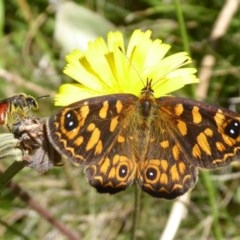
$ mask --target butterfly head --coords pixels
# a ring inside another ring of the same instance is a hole
[[[156,100],[155,100],[154,96],[154,92],[152,88],[152,80],[147,79],[147,81],[146,85],[141,91],[141,93],[139,101],[140,103],[140,107],[143,117],[146,118],[151,114],[152,107],[153,107]]]

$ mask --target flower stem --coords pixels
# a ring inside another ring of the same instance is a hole
[[[134,204],[133,221],[133,225],[131,234],[131,238],[129,239],[133,240],[136,240],[137,237],[136,234],[139,221],[140,210],[141,196],[141,189],[137,186],[135,186],[135,195],[134,200],[135,200]]]

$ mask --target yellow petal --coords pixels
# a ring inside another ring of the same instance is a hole
[[[130,93],[139,96],[142,90],[146,85],[147,80],[152,80],[152,85],[155,97],[159,97],[165,95],[181,88],[186,84],[197,83],[198,79],[195,75],[196,69],[183,67],[192,61],[186,52],[182,52],[166,56],[171,46],[163,43],[160,39],[152,40],[150,29],[144,32],[138,29],[134,31],[129,40],[128,45],[125,46],[124,39],[122,33],[118,31],[108,33],[107,44],[101,37],[89,43],[88,48],[84,53],[79,50],[75,50],[66,57],[67,64],[63,72],[78,82],[78,84],[66,84],[61,87],[56,97],[56,105],[66,105],[72,102],[91,97],[110,94],[125,93]]]

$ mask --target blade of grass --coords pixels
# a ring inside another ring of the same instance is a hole
[[[2,173],[0,173],[0,192],[2,191],[14,176],[25,167],[26,163],[27,162],[22,161],[18,162],[19,161],[15,161]]]
[[[201,175],[207,190],[209,199],[209,204],[211,208],[212,212],[213,220],[213,229],[216,240],[220,240],[224,238],[223,237],[220,224],[219,223],[219,210],[217,207],[218,205],[215,200],[216,198],[216,193],[214,185],[212,181],[211,182],[210,174],[207,172],[202,172]]]

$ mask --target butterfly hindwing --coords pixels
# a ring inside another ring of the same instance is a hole
[[[86,169],[86,175],[90,184],[96,188],[98,192],[105,193],[103,192],[114,193],[121,191],[125,189],[134,182],[136,177],[137,163],[134,156],[132,151],[133,147],[127,136],[128,136],[126,131],[127,129],[122,128],[118,136],[113,143],[112,147],[110,148],[108,153],[101,159],[97,162],[90,164]]]
[[[153,151],[147,155],[147,159],[141,162],[139,166],[139,173],[138,180],[141,187],[144,191],[155,197],[161,197],[165,198],[170,199],[174,198],[183,194],[194,186],[197,179],[197,171],[196,167],[191,164],[192,163],[188,164],[189,156],[185,155],[185,151],[182,151],[181,146],[177,142],[173,141],[168,143],[164,139],[160,144],[157,142],[152,145]],[[165,148],[168,144],[168,149]]]

